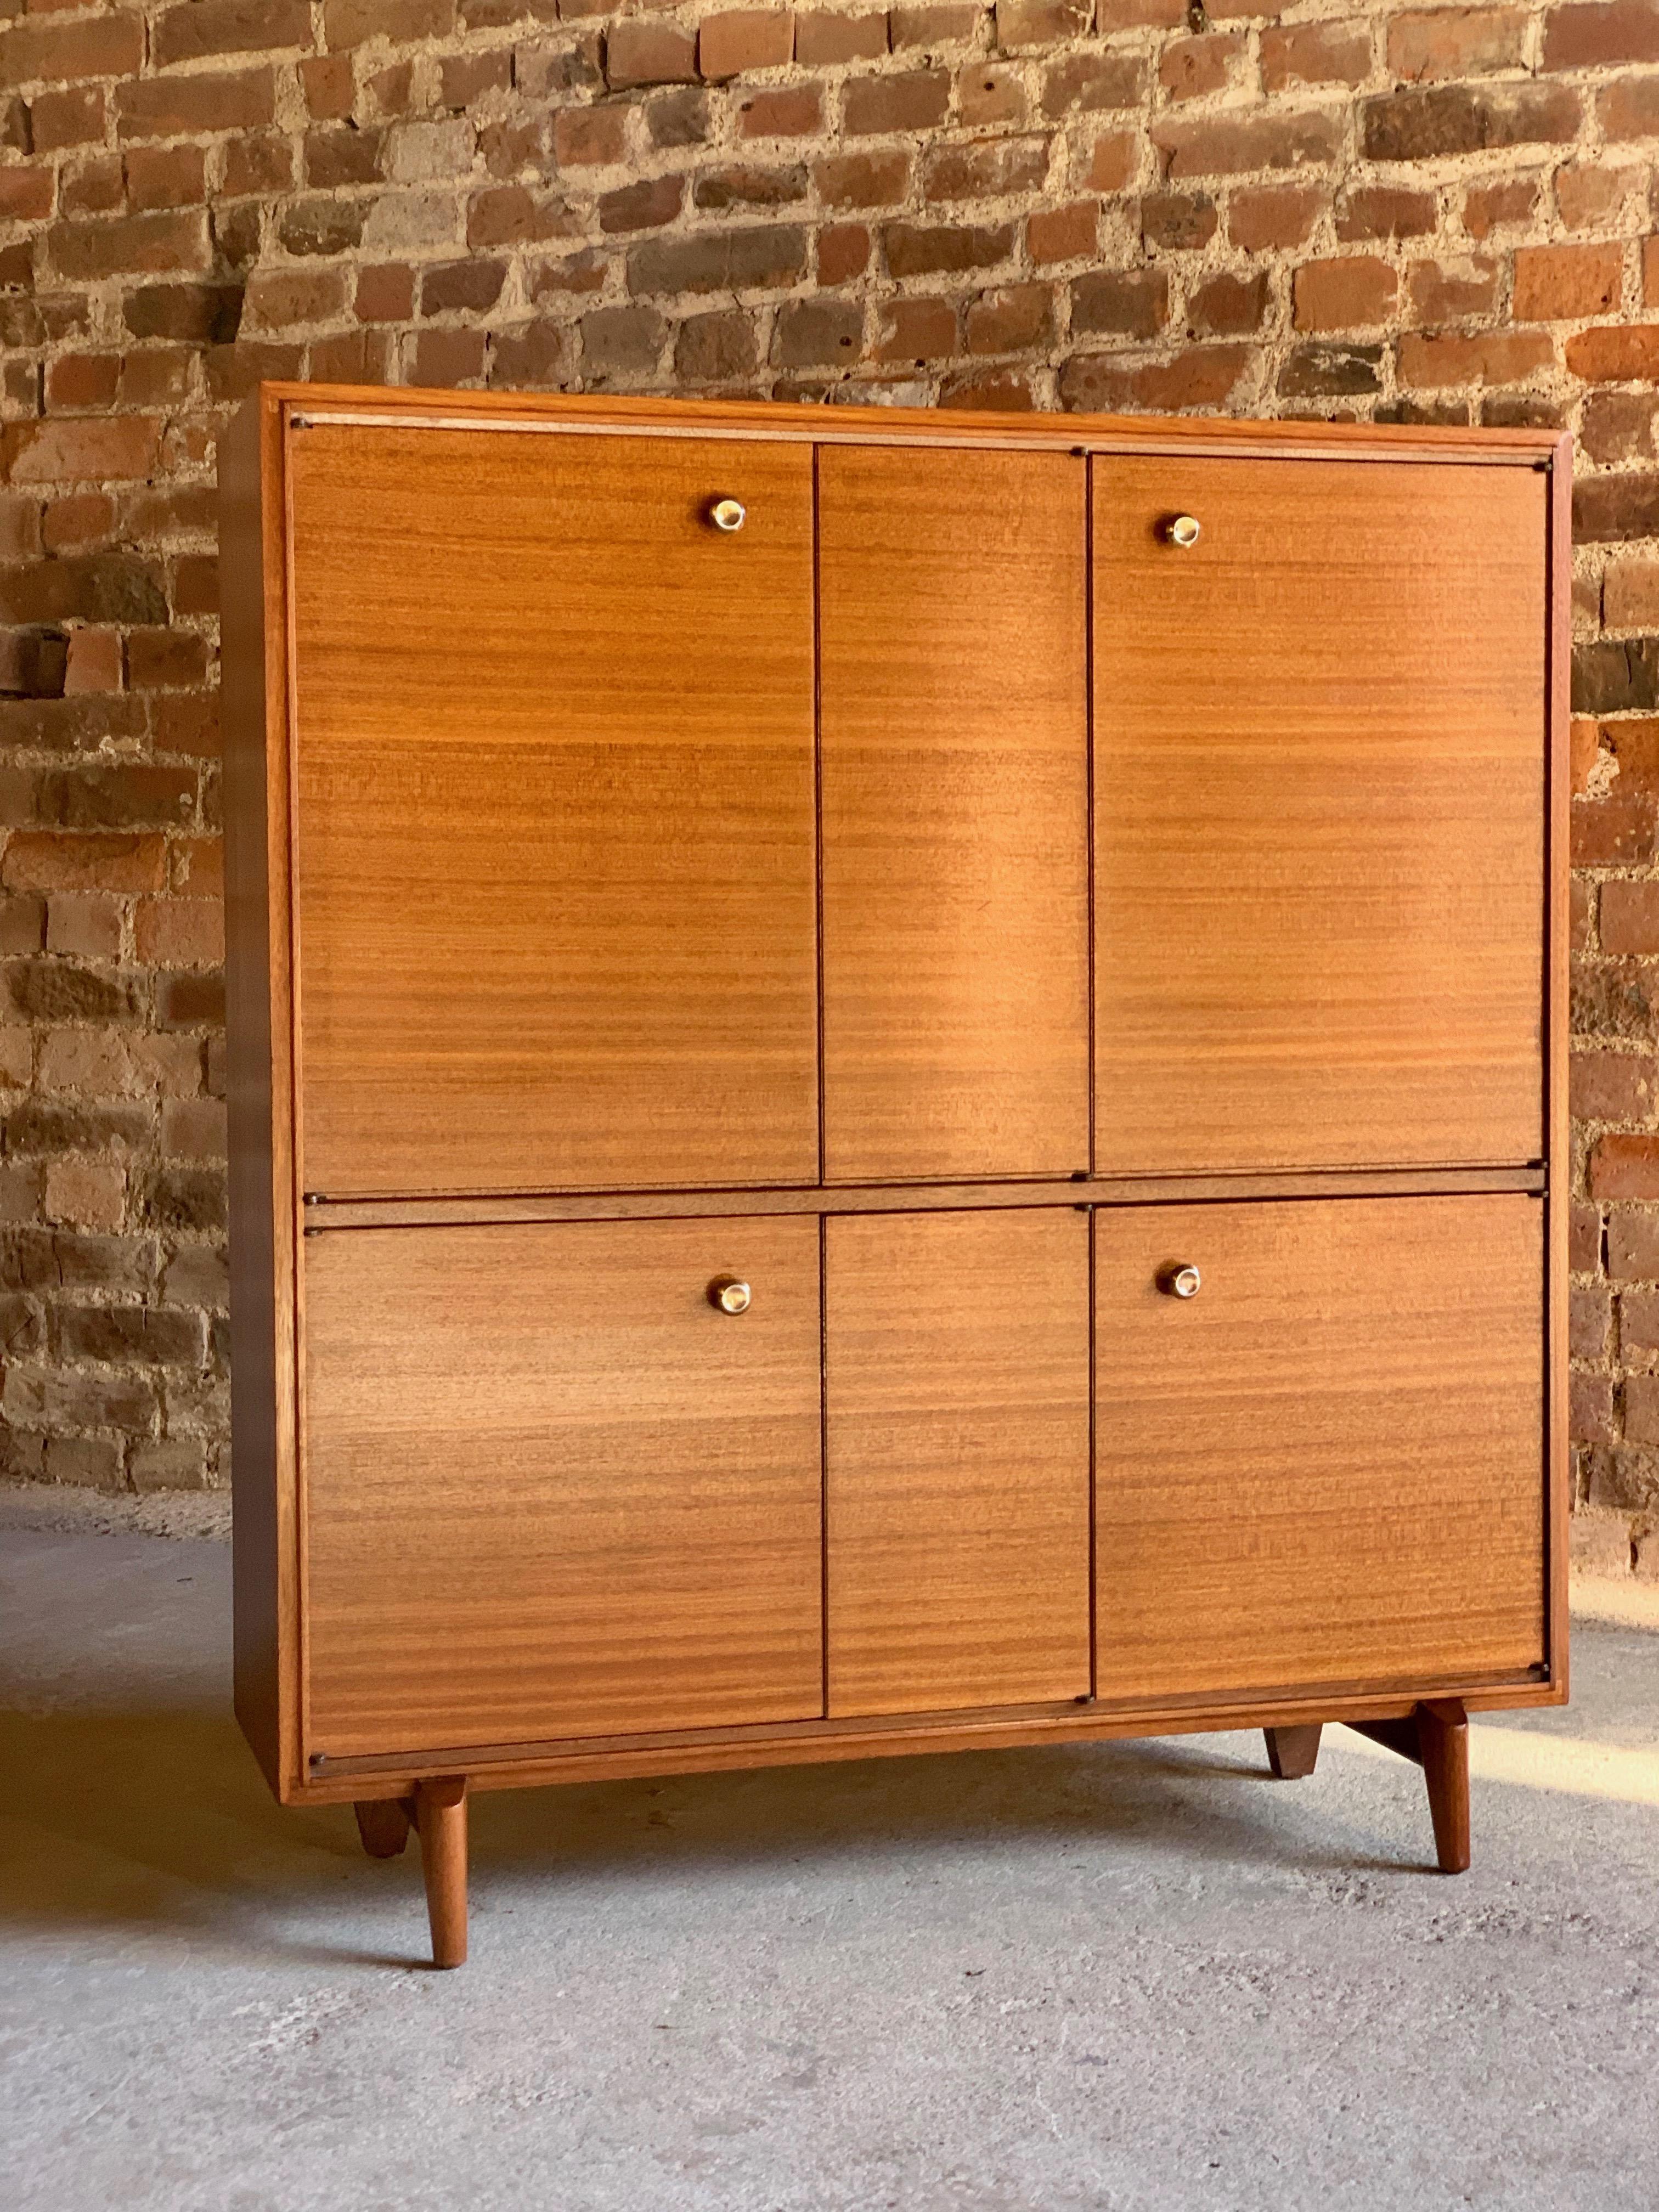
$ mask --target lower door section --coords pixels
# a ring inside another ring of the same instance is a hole
[[[836,1718],[1040,1703],[1085,1696],[1090,1689],[1088,1222],[1070,1209],[831,1217],[825,1224],[825,1276],[829,1713]]]
[[[823,1710],[818,1223],[812,1218],[335,1231],[305,1242],[307,1751],[341,1756],[819,1717]],[[750,1286],[746,1311],[723,1311],[710,1290],[729,1278]]]
[[[1102,1703],[1522,1675],[1545,1659],[1544,1271],[1541,1202],[1508,1194],[1103,1209],[1097,1216],[1097,1686]]]

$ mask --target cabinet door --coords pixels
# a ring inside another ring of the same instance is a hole
[[[1087,1220],[1072,1210],[844,1217],[827,1221],[825,1267],[829,1713],[846,1717],[1036,1703],[1084,1696],[1090,1689],[1088,1268]]]
[[[1097,1169],[1103,1173],[1529,1161],[1541,1155],[1547,479],[1522,467],[1313,460],[1122,458],[1097,461],[1094,482]],[[1173,543],[1166,525],[1184,511],[1201,526],[1192,547]]]
[[[301,1099],[306,1188],[329,1194],[811,1180],[817,1170],[811,453],[800,447],[632,436],[318,425],[291,437]],[[729,494],[748,509],[740,530],[715,529],[710,504]]]
[[[1084,464],[1066,455],[828,447],[819,461],[825,1161],[831,1181],[1062,1174],[1088,1168],[1086,524]]]
[[[1175,1698],[1315,1687],[1428,1685],[1521,1676],[1544,1659],[1543,1263],[1540,1202],[1518,1194],[1211,1205],[1102,1211],[1097,1217],[1097,1686],[1102,1700]],[[1188,1264],[1201,1277],[1197,1295],[1185,1298],[1159,1287]]]
[[[307,1635],[309,1750],[349,1755],[798,1719],[822,1713],[819,1244],[816,1221],[792,1218],[329,1232],[306,1242]],[[750,1284],[750,1310],[732,1316],[710,1303],[709,1283],[727,1273]]]

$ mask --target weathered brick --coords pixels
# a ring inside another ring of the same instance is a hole
[[[1218,231],[1219,218],[1213,201],[1204,194],[1164,193],[1149,195],[1141,202],[1141,234],[1148,247],[1159,252],[1198,251],[1206,246]]]
[[[1382,324],[1389,319],[1395,303],[1398,279],[1393,265],[1376,257],[1357,256],[1304,264],[1295,271],[1293,294],[1295,328],[1308,331],[1342,331]]]
[[[137,15],[123,12],[62,25],[33,17],[0,35],[0,91],[36,84],[57,86],[79,79],[113,77],[137,74],[144,52],[144,26]]]
[[[1029,216],[1026,224],[1026,249],[1035,265],[1092,258],[1097,250],[1098,235],[1098,207],[1093,200],[1080,200]]]
[[[1168,361],[1139,361],[1116,354],[1082,354],[1073,356],[1060,374],[1061,404],[1082,411],[1180,411],[1219,408],[1224,404],[1252,362],[1254,350],[1245,344],[1193,346]]]
[[[1265,270],[1247,276],[1224,270],[1212,275],[1195,290],[1188,303],[1186,318],[1189,337],[1221,337],[1241,336],[1261,328],[1268,305],[1268,279]]]
[[[1228,232],[1233,244],[1249,252],[1291,248],[1304,244],[1310,234],[1322,203],[1322,194],[1316,186],[1276,185],[1234,190],[1228,203]]]
[[[795,18],[795,58],[805,67],[827,67],[883,56],[888,50],[888,12],[884,9],[848,15],[823,9],[799,10]]]
[[[1581,478],[1573,489],[1574,538],[1579,543],[1618,543],[1659,536],[1659,477],[1647,471],[1622,471]]]
[[[1486,331],[1464,335],[1443,332],[1409,333],[1401,338],[1396,353],[1397,374],[1401,383],[1416,389],[1522,381],[1553,363],[1553,343],[1545,333]]]
[[[1659,1198],[1659,1136],[1632,1133],[1608,1133],[1597,1137],[1591,1150],[1589,1169],[1589,1188],[1592,1197],[1611,1200]]]
[[[1340,118],[1329,111],[1316,110],[1297,114],[1235,119],[1224,115],[1180,122],[1158,122],[1151,132],[1153,142],[1167,156],[1168,173],[1173,179],[1198,175],[1223,175],[1324,165],[1336,160],[1341,147]]]
[[[106,222],[65,222],[54,225],[46,234],[47,251],[54,265],[64,278],[95,281],[118,276],[206,270],[211,258],[205,212],[198,210],[149,211]]]
[[[1425,236],[1436,230],[1438,211],[1434,193],[1396,186],[1362,185],[1347,190],[1337,202],[1334,219],[1336,237],[1343,243]]]
[[[738,131],[745,137],[789,137],[810,136],[821,131],[823,121],[821,95],[817,87],[808,85],[764,89],[750,94],[740,103],[738,112]]]
[[[1415,84],[1453,80],[1517,68],[1522,65],[1528,17],[1522,9],[1477,7],[1414,12],[1394,16],[1388,25],[1386,53],[1389,72],[1399,82]]]
[[[1146,96],[1146,82],[1144,64],[1137,55],[1110,52],[1075,53],[1058,59],[1046,70],[1042,81],[1042,104],[1044,115],[1058,122],[1073,115],[1128,109],[1139,106]]]
[[[929,360],[947,357],[958,350],[959,340],[957,312],[950,301],[939,297],[915,296],[884,301],[878,311],[878,331],[872,357],[883,364],[913,360],[919,368]]]
[[[1022,79],[1013,65],[975,61],[958,69],[956,82],[957,112],[964,126],[981,128],[1000,124],[1023,125],[1028,118],[1029,102]]]
[[[1583,4],[1583,0],[1574,0],[1572,4],[1552,6],[1546,17],[1542,62],[1547,72],[1659,61],[1659,9],[1649,0],[1603,0],[1603,4]]]
[[[829,155],[815,164],[811,176],[823,206],[835,210],[896,206],[902,204],[909,190],[911,155],[900,149]]]
[[[757,334],[752,319],[741,312],[716,311],[690,318],[681,325],[676,337],[675,366],[678,376],[694,384],[735,383],[753,376],[757,366]]]
[[[779,312],[774,330],[773,357],[781,368],[797,368],[846,366],[857,359],[863,336],[863,310],[860,304],[853,301],[820,300],[787,302]]]
[[[696,33],[677,23],[647,18],[623,17],[613,23],[605,40],[605,74],[613,88],[625,88],[696,79]]]
[[[1331,398],[1368,394],[1381,390],[1382,347],[1313,343],[1298,346],[1287,356],[1279,378],[1280,395],[1294,398]]]
[[[1363,103],[1360,119],[1362,150],[1368,160],[1387,161],[1422,160],[1533,144],[1563,144],[1575,138],[1582,118],[1577,93],[1561,84],[1478,87],[1455,85],[1425,90],[1407,89]]]
[[[1497,310],[1500,275],[1497,262],[1476,256],[1455,262],[1421,261],[1412,263],[1407,281],[1413,320],[1422,325],[1440,325],[1456,321],[1492,317]]]
[[[122,139],[166,138],[253,130],[269,126],[275,116],[275,82],[273,71],[267,68],[227,75],[192,75],[141,79],[120,87],[117,101],[118,132]]]
[[[975,355],[996,355],[1046,350],[1054,335],[1054,302],[1051,289],[1043,284],[1023,284],[986,293],[969,304],[963,324],[968,352]]]
[[[684,178],[674,174],[643,180],[599,196],[598,210],[601,230],[608,232],[632,231],[650,228],[659,228],[673,221],[680,211],[684,194]]]
[[[787,64],[793,56],[794,22],[793,12],[785,7],[725,11],[703,17],[697,31],[697,65],[700,75],[708,80],[729,79],[742,73]]]
[[[1603,620],[1609,629],[1659,629],[1659,562],[1645,556],[1618,556],[1609,562],[1603,580]],[[1635,401],[1648,416],[1650,429],[1655,401],[1644,394]]]
[[[1094,0],[998,0],[994,10],[997,42],[1006,52],[1043,46],[1087,32],[1094,15]]]
[[[951,78],[943,69],[935,69],[848,79],[842,94],[842,129],[851,137],[919,131],[934,127],[944,120],[949,100]]]
[[[1042,137],[1000,137],[937,147],[925,155],[922,168],[923,196],[932,202],[957,202],[1033,192],[1042,185],[1048,173],[1050,142]]]
[[[988,226],[930,226],[898,222],[885,226],[883,239],[890,274],[899,278],[954,273],[995,266],[1007,258],[1013,247],[1016,230],[1012,223]]]
[[[655,310],[641,305],[596,309],[580,319],[583,374],[602,376],[647,374],[655,367],[666,338],[669,325]],[[695,290],[695,285],[672,288]],[[705,289],[727,289],[724,285]]]
[[[1371,65],[1371,36],[1364,21],[1352,20],[1268,27],[1261,35],[1260,58],[1263,88],[1271,94],[1297,85],[1342,84],[1358,85],[1369,76]]]
[[[1624,254],[1621,244],[1520,247],[1515,254],[1513,314],[1517,322],[1556,319],[1577,319],[1604,313],[1617,307],[1621,290]]]
[[[718,211],[733,208],[768,209],[790,206],[803,201],[808,195],[808,176],[804,164],[769,167],[734,163],[702,173],[696,179],[693,198],[696,208]]]
[[[630,249],[628,258],[629,289],[641,295],[785,288],[799,281],[806,268],[806,235],[799,228],[768,227],[653,240]]]

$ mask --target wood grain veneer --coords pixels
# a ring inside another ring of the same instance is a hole
[[[1097,1003],[1096,1169],[1102,1173],[1517,1161],[1541,1158],[1540,934],[1544,904],[1545,479],[1540,473],[1402,465],[1381,472],[1331,461],[1116,459],[1094,462]],[[1182,510],[1200,519],[1201,540],[1185,551],[1168,543],[1162,526]]]
[[[869,447],[825,450],[818,468],[824,1162],[829,1181],[1071,1173],[1089,1167],[1086,538],[1085,465],[1066,455],[906,452]]]
[[[668,1181],[783,1181],[816,1175],[817,1164],[811,453],[795,447],[525,438],[481,468],[477,438],[449,430],[315,427],[291,435],[301,1051],[305,1188],[336,1195]],[[716,531],[707,510],[727,493],[748,507],[740,532]]]
[[[795,1719],[822,1712],[818,1233],[811,1220],[362,1231],[307,1246],[308,1752],[349,1755],[558,1735]],[[713,1308],[707,1285],[726,1272],[750,1280],[754,1306],[737,1318]]]
[[[1077,1212],[840,1217],[825,1223],[826,1560],[829,1713],[831,1718],[1062,1700],[1090,1692],[1089,1224]]]
[[[1101,1212],[1096,1216],[1097,1690],[1103,1699],[1237,1693],[1289,1686],[1527,1672],[1546,1662],[1542,1218],[1538,1200],[1493,1194]],[[1158,1288],[1165,1267],[1191,1262],[1201,1271],[1200,1294],[1181,1300]]]

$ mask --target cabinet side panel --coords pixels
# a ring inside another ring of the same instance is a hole
[[[287,1686],[294,1683],[295,1633],[291,1178],[289,1165],[285,690],[280,416],[273,403],[256,393],[234,418],[219,447],[220,571],[226,852],[235,1694],[237,1717],[274,1790],[297,1778],[297,1714]]]

